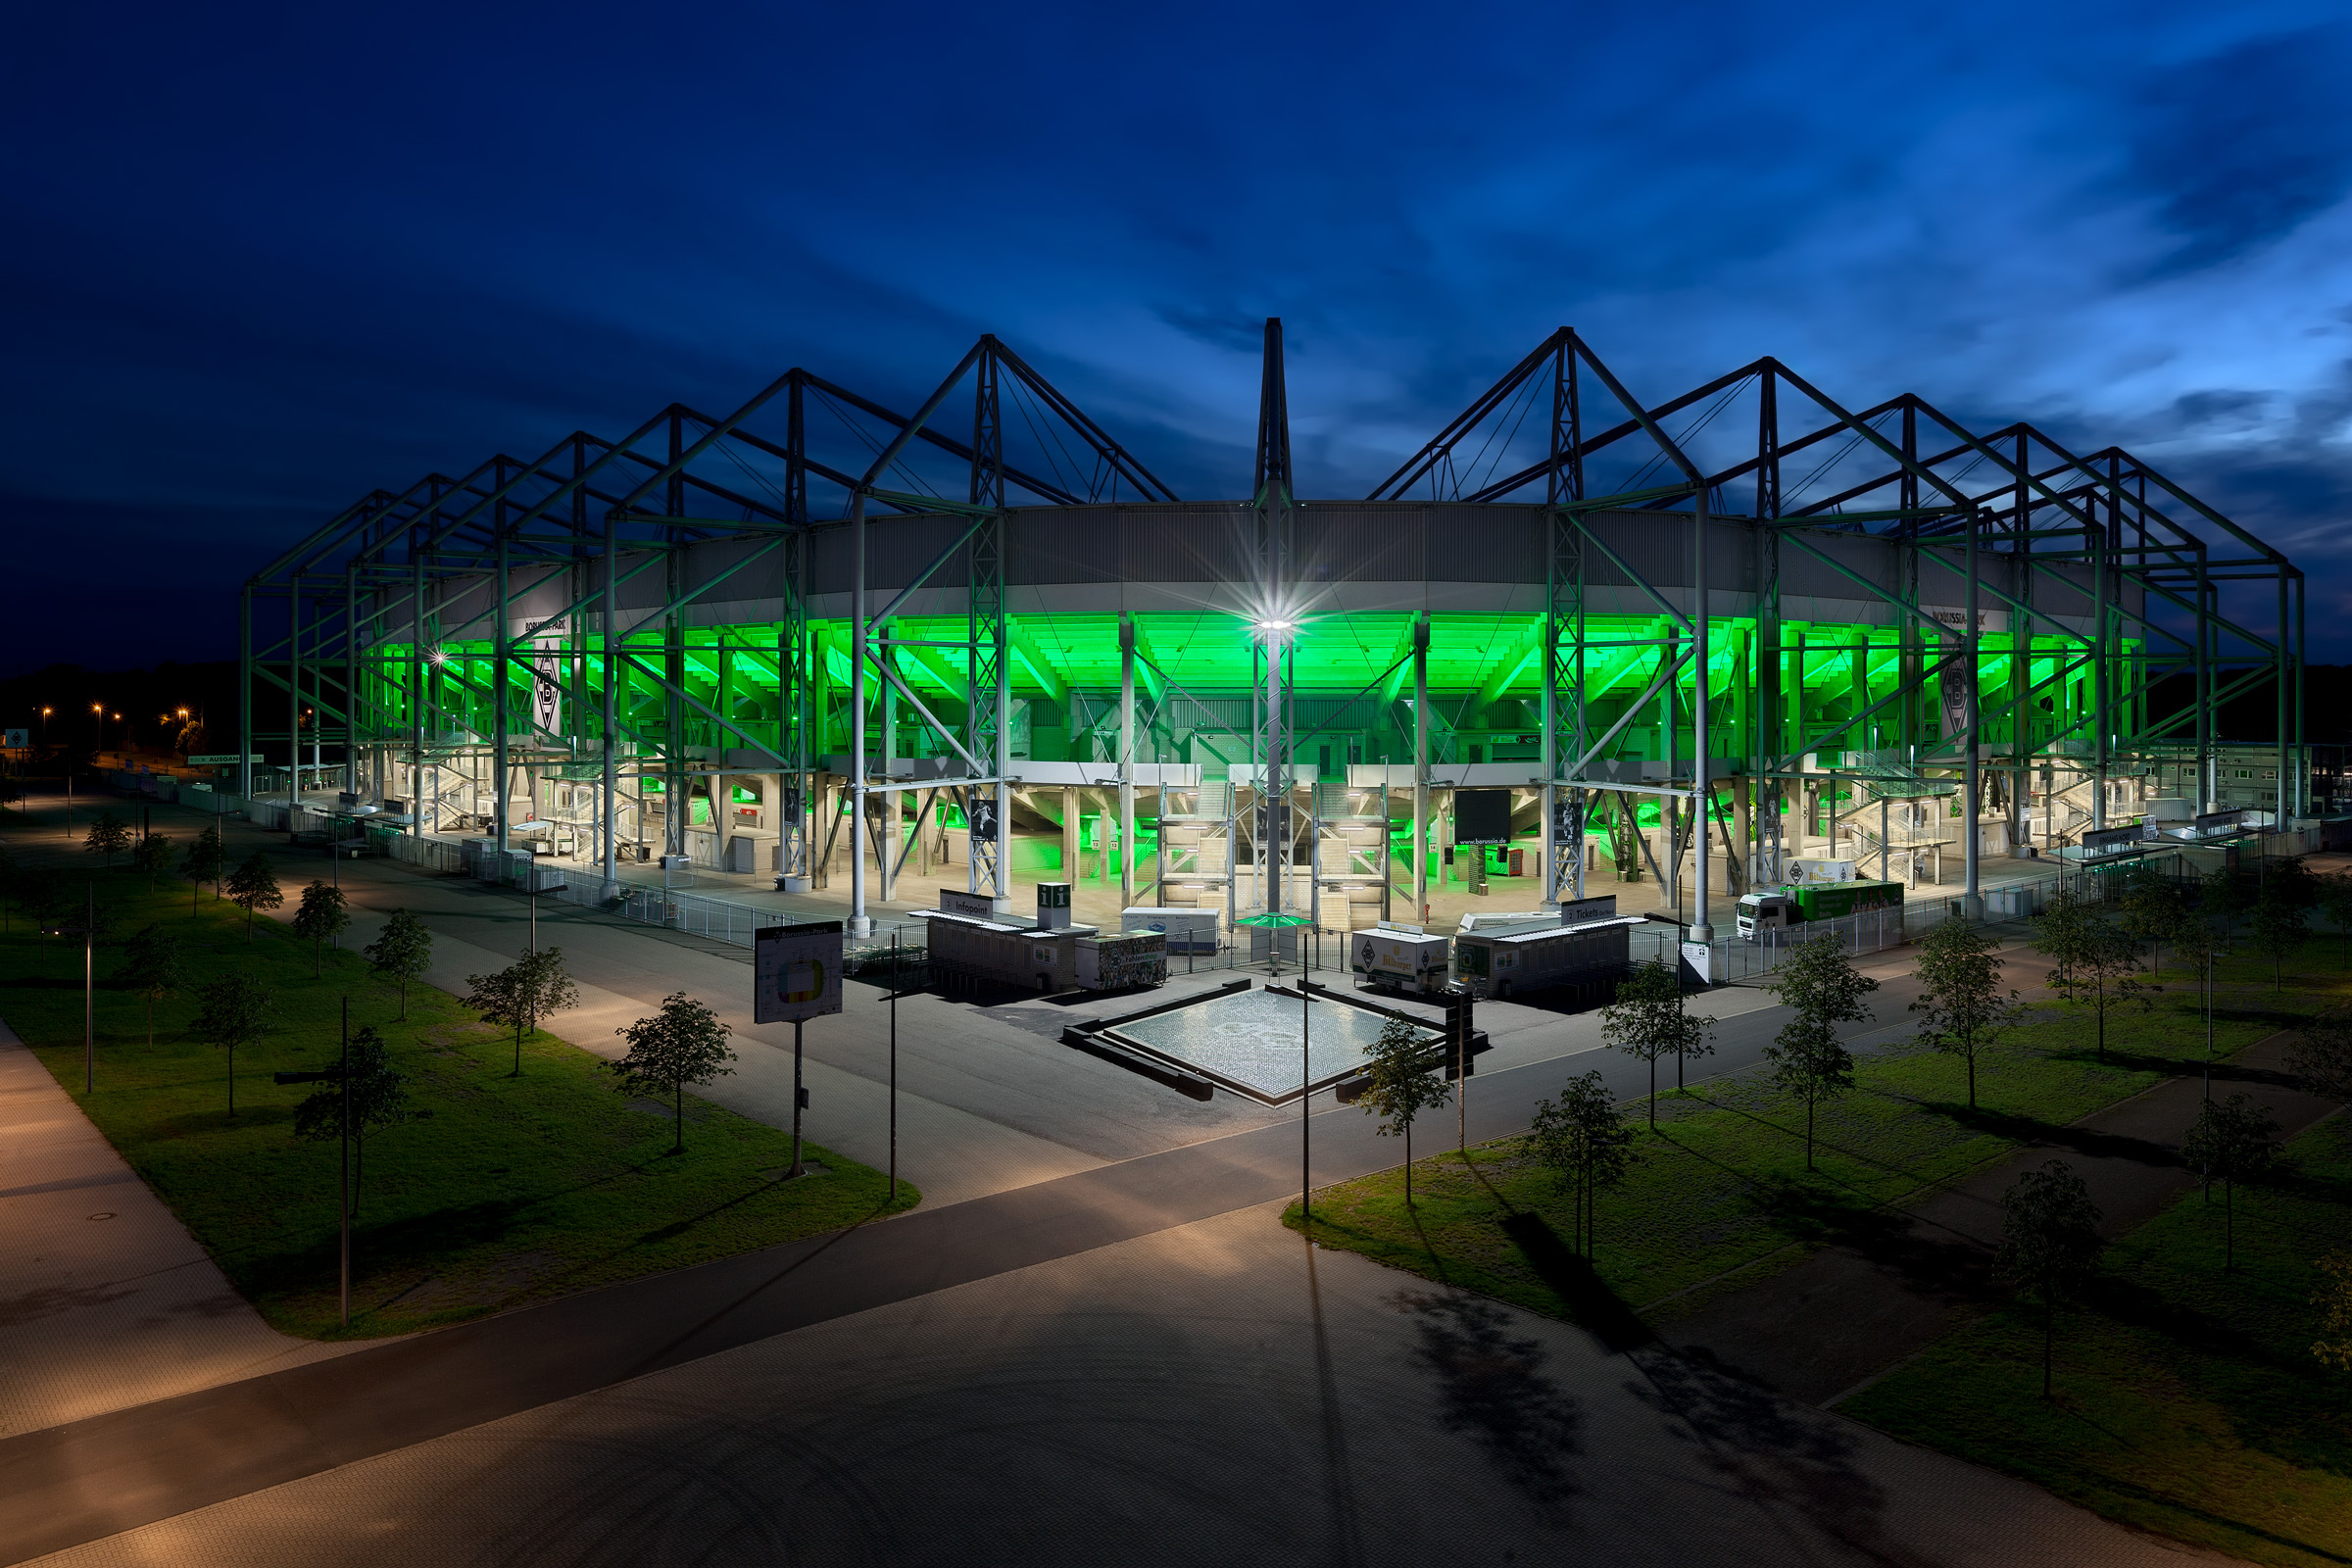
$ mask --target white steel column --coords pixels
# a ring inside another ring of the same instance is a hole
[[[1134,905],[1136,897],[1135,805],[1136,736],[1135,731],[1136,631],[1131,614],[1122,613],[1120,623],[1121,670],[1118,792],[1118,820],[1120,867],[1121,910]]]

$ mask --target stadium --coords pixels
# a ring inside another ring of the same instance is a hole
[[[1269,941],[1610,895],[1711,937],[1740,891],[1788,880],[1796,861],[1838,858],[1970,912],[2003,883],[2144,821],[2282,827],[2309,808],[2310,770],[2300,732],[2302,575],[2284,556],[2119,447],[2078,454],[2023,422],[1978,432],[1910,393],[1850,409],[1769,358],[1661,402],[1643,401],[1570,328],[1547,337],[1358,500],[1297,494],[1280,321],[1268,321],[1248,493],[1187,500],[1003,341],[983,338],[907,413],[795,368],[723,416],[672,404],[617,439],[577,432],[543,453],[368,494],[248,580],[240,604],[246,710],[234,788],[256,814],[418,855],[469,852],[614,892],[653,879],[871,922],[956,892],[1020,911],[1040,882],[1071,882],[1081,915],[1110,924],[1132,906],[1209,909]],[[2247,740],[2214,732],[2215,714],[2275,693],[2277,732]]]

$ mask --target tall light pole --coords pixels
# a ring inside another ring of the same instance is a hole
[[[96,928],[94,912],[94,884],[85,884],[85,917],[80,927],[55,926],[43,928],[45,935],[80,935],[84,938],[85,1046],[85,1097],[94,1092],[94,935]]]

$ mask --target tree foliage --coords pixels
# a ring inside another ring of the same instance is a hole
[[[1684,1058],[1711,1054],[1714,1018],[1688,1013],[1678,969],[1660,957],[1636,965],[1618,987],[1615,1001],[1599,1012],[1603,1039],[1650,1066],[1649,1125],[1655,1127],[1656,1066],[1660,1058],[1671,1055],[1678,1061],[1678,1083]]]
[[[145,1002],[149,1047],[153,1046],[155,1005],[176,994],[186,984],[186,965],[179,942],[159,924],[151,923],[132,936],[125,946],[122,967],[117,972],[116,982]]]
[[[392,910],[376,940],[363,949],[373,974],[397,984],[400,1002],[400,1018],[405,1021],[407,984],[423,976],[429,968],[433,937],[419,917],[404,908]]]
[[[248,975],[234,973],[205,985],[199,993],[199,1009],[190,1029],[199,1038],[223,1047],[228,1056],[228,1112],[234,1117],[234,1053],[239,1046],[251,1044],[267,1033],[274,1020],[275,999],[272,992]]]
[[[1366,1055],[1365,1087],[1356,1102],[1368,1113],[1384,1117],[1375,1130],[1379,1136],[1402,1135],[1405,1142],[1405,1198],[1408,1207],[1412,1204],[1411,1127],[1421,1112],[1451,1102],[1452,1088],[1436,1069],[1441,1061],[1425,1032],[1404,1019],[1389,1018]]]
[[[355,1156],[352,1196],[353,1211],[356,1216],[364,1176],[367,1134],[402,1123],[411,1118],[408,1076],[393,1066],[387,1043],[375,1028],[368,1025],[351,1037],[339,1065],[341,1076],[306,1098],[296,1108],[293,1128],[296,1137],[311,1140],[335,1140],[344,1135],[346,1102]]]
[[[2308,872],[2300,879],[2286,875],[2282,869],[2264,880],[2252,913],[2249,930],[2256,950],[2274,957],[2274,992],[2282,988],[2283,958],[2308,936],[2308,919],[2313,901],[2307,899]],[[2301,870],[2301,860],[2291,859],[2283,863]]]
[[[2352,1020],[2323,1015],[2303,1021],[2297,1041],[2289,1049],[2286,1064],[2289,1071],[2309,1092],[2352,1105]]]
[[[2311,1347],[2312,1355],[2336,1370],[2352,1370],[2352,1252],[2338,1251],[2318,1259],[2322,1282],[2312,1300],[2321,1310],[2321,1336]]]
[[[112,856],[131,850],[132,836],[126,823],[112,810],[102,810],[87,830],[83,846],[85,853],[102,854],[106,867],[111,869]]]
[[[339,935],[350,923],[348,902],[338,887],[315,878],[303,891],[292,924],[296,934],[314,942],[314,976],[320,971],[323,944]]]
[[[469,992],[462,1001],[487,1023],[514,1029],[514,1076],[520,1076],[520,1047],[524,1036],[551,1014],[577,1005],[578,989],[564,971],[561,948],[527,950],[512,964],[495,974],[467,976]]]
[[[2096,1054],[2104,1061],[2105,1028],[2109,1012],[2118,1005],[2153,1006],[2149,994],[2163,989],[2135,977],[2139,966],[2137,945],[2131,933],[2108,919],[2100,909],[2062,890],[2036,921],[2035,951],[2053,958],[2057,966],[2053,987],[2074,1002],[2087,1001],[2096,1015]]]
[[[2241,1091],[2221,1102],[2206,1100],[2180,1150],[2184,1162],[2208,1184],[2221,1183],[2225,1198],[2225,1274],[2233,1271],[2233,1198],[2235,1185],[2259,1179],[2275,1166],[2279,1157],[2278,1125],[2274,1115]]]
[[[1796,946],[1769,988],[1793,1014],[1763,1053],[1773,1068],[1773,1080],[1783,1091],[1803,1099],[1806,1109],[1806,1169],[1814,1169],[1816,1108],[1819,1102],[1852,1088],[1854,1059],[1838,1036],[1839,1025],[1865,1021],[1872,1015],[1864,999],[1878,988],[1878,982],[1859,973],[1834,934],[1826,932]]]
[[[618,1088],[625,1093],[665,1092],[673,1099],[674,1153],[683,1153],[682,1089],[690,1085],[701,1086],[734,1070],[724,1064],[737,1058],[726,1043],[731,1030],[705,1004],[681,992],[665,996],[657,1013],[614,1031],[629,1043],[626,1054],[608,1065],[619,1077]]]
[[[2082,1179],[2064,1159],[2050,1159],[2038,1171],[2027,1170],[2003,1197],[2003,1235],[1995,1260],[1999,1273],[2025,1294],[2036,1298],[2044,1310],[2045,1332],[2043,1397],[2051,1397],[2056,1318],[2060,1304],[2073,1297],[2093,1269],[2103,1246],[2097,1230],[2102,1215]]]
[[[173,855],[172,840],[166,835],[152,832],[139,839],[132,853],[134,865],[148,876],[150,892],[154,892],[157,879],[172,869]]]
[[[1917,1037],[1938,1051],[1961,1057],[1966,1063],[1969,1107],[1977,1108],[1976,1077],[1979,1054],[2023,1016],[2016,990],[2001,991],[2002,964],[1993,955],[1996,943],[1978,928],[1955,918],[1933,929],[1921,944],[1918,972],[1924,990],[1908,1010],[1923,1015]]]
[[[2329,925],[2333,926],[2341,938],[2339,963],[2352,967],[2352,872],[2338,871],[2317,878],[2316,894],[2319,908]]]
[[[226,865],[226,854],[218,826],[205,828],[183,853],[178,874],[191,882],[191,913],[195,913],[196,895],[202,884],[209,882],[216,884],[216,897]]]
[[[284,902],[268,856],[264,852],[256,851],[237,866],[227,879],[227,893],[230,901],[245,910],[248,917],[247,932],[250,941],[255,910],[278,908]]]
[[[1584,1255],[1591,1256],[1595,1194],[1622,1184],[1634,1160],[1630,1145],[1635,1135],[1597,1070],[1570,1079],[1558,1100],[1539,1101],[1528,1145],[1538,1163],[1549,1172],[1558,1188],[1573,1195],[1576,1217],[1576,1246]]]

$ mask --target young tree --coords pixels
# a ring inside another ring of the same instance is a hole
[[[251,940],[254,914],[257,908],[277,908],[284,902],[266,853],[256,851],[231,873],[226,883],[229,900],[244,909],[248,917],[248,939]]]
[[[190,1028],[196,1037],[223,1047],[228,1056],[228,1113],[234,1117],[234,1052],[239,1046],[252,1044],[267,1033],[274,1019],[274,995],[248,975],[232,974],[204,986],[199,993],[200,1009]]]
[[[1366,1054],[1366,1085],[1357,1102],[1368,1113],[1385,1117],[1375,1130],[1379,1136],[1402,1135],[1405,1146],[1404,1184],[1408,1209],[1412,1203],[1411,1125],[1421,1112],[1451,1102],[1452,1088],[1435,1069],[1442,1059],[1423,1030],[1401,1019],[1390,1018]]]
[[[2320,1258],[2317,1264],[2323,1277],[2320,1289],[2314,1294],[2313,1304],[2321,1308],[2321,1337],[2310,1348],[2315,1357],[2338,1371],[2352,1371],[2352,1252],[2338,1251]]]
[[[2183,1161],[2209,1185],[2219,1180],[2225,1191],[2225,1275],[2233,1270],[2233,1194],[2236,1184],[2261,1178],[2279,1158],[2278,1125],[2270,1111],[2254,1104],[2247,1094],[2239,1092],[2225,1102],[2206,1100],[2182,1146]]]
[[[1617,989],[1615,1002],[1601,1009],[1601,1034],[1610,1045],[1646,1062],[1651,1070],[1647,1114],[1650,1127],[1655,1128],[1656,1074],[1658,1059],[1671,1054],[1678,1062],[1678,1089],[1684,1058],[1711,1054],[1712,1016],[1690,1014],[1686,1009],[1678,971],[1664,959],[1655,958],[1637,965]]]
[[[2308,934],[2309,906],[2303,902],[2303,887],[2284,875],[2265,879],[2253,910],[2249,929],[2256,949],[2274,957],[2274,993],[2282,989],[2283,957],[2300,944]],[[2289,860],[2285,863],[2300,868],[2300,860]]]
[[[1597,1070],[1570,1079],[1558,1101],[1543,1100],[1537,1106],[1528,1146],[1539,1163],[1549,1171],[1557,1187],[1574,1195],[1576,1246],[1583,1255],[1591,1256],[1593,1233],[1593,1200],[1597,1192],[1621,1185],[1633,1161],[1630,1145],[1635,1137]]]
[[[2149,944],[2151,951],[2150,970],[2161,970],[2163,944],[2174,939],[2188,916],[2185,900],[2179,885],[2153,862],[2142,860],[2131,869],[2121,899],[2121,925],[2138,942]]]
[[[1834,934],[1825,932],[1798,945],[1769,987],[1794,1014],[1765,1051],[1777,1087],[1805,1101],[1806,1112],[1806,1161],[1808,1172],[1814,1168],[1815,1113],[1819,1101],[1851,1088],[1854,1059],[1838,1035],[1838,1025],[1866,1021],[1872,1014],[1864,999],[1879,983],[1859,973]]]
[[[513,1076],[518,1076],[521,1040],[548,1015],[577,1005],[577,988],[564,970],[561,948],[527,950],[514,964],[490,976],[468,976],[469,994],[462,1001],[487,1022],[514,1029]]]
[[[2063,1159],[2051,1159],[2037,1171],[2026,1171],[2003,1197],[2003,1238],[1995,1260],[1998,1271],[2022,1291],[2039,1298],[2045,1321],[2043,1398],[2052,1396],[2056,1313],[2061,1302],[2074,1296],[2092,1269],[2103,1247],[2096,1228],[2102,1216],[2083,1182]]]
[[[173,858],[172,840],[162,833],[149,833],[138,841],[133,851],[133,863],[149,877],[151,895],[154,891],[157,878],[171,871]]]
[[[615,1031],[629,1043],[625,1056],[608,1064],[620,1080],[616,1087],[624,1093],[668,1092],[673,1098],[674,1153],[683,1153],[682,1089],[689,1085],[701,1086],[735,1070],[723,1064],[737,1058],[725,1043],[731,1031],[708,1006],[680,992],[664,997],[659,1012]]]
[[[1955,918],[1933,929],[1922,943],[1917,971],[1925,989],[1908,1010],[1924,1015],[1917,1037],[1939,1052],[1960,1056],[1966,1062],[1969,1108],[1976,1109],[1976,1072],[1979,1054],[2017,1022],[2023,1011],[2013,988],[2004,995],[1999,985],[2003,964],[1992,955],[1996,944],[1977,928]]]
[[[2286,1064],[2289,1072],[2311,1093],[2352,1105],[2352,1020],[2324,1016],[2305,1020],[2296,1043],[2290,1048]]]
[[[404,908],[392,911],[376,941],[363,950],[375,976],[393,981],[399,988],[400,1017],[405,1022],[406,986],[423,976],[429,967],[432,940],[430,932],[419,918]]]
[[[339,1139],[344,1133],[345,1095],[349,1096],[349,1129],[355,1157],[352,1190],[352,1209],[356,1219],[364,1177],[366,1140],[368,1131],[388,1128],[411,1118],[407,1077],[392,1065],[387,1044],[376,1029],[368,1025],[351,1037],[342,1065],[344,1076],[307,1097],[296,1108],[294,1130],[296,1137],[319,1141]]]
[[[2222,922],[2225,941],[2234,934],[2234,919],[2252,909],[2258,895],[2253,879],[2242,870],[2225,866],[2213,870],[2200,882],[2198,900],[2200,909]]]
[[[337,886],[315,880],[304,889],[292,925],[295,933],[314,942],[314,977],[320,972],[323,944],[341,933],[350,923],[347,901]]]
[[[2033,917],[2034,951],[2055,961],[2054,988],[2063,989],[2071,972],[2072,963],[2086,942],[2089,924],[2094,917],[2092,911],[2075,893],[2061,886],[2046,903],[2041,913]]]
[[[225,868],[226,857],[220,834],[217,827],[207,827],[189,846],[181,859],[179,874],[191,882],[191,915],[195,915],[197,895],[202,884],[210,882],[216,885],[216,897],[219,898],[219,884]]]
[[[2342,937],[2339,966],[2352,966],[2352,872],[2335,872],[2317,878],[2317,904],[2327,920]]]
[[[110,870],[113,854],[128,852],[132,845],[132,837],[126,824],[111,810],[101,811],[87,832],[83,846],[85,853],[101,854],[105,858],[105,866]]]
[[[2053,900],[2051,913],[2040,918],[2035,950],[2059,960],[2052,986],[2073,1001],[2088,1000],[2096,1019],[2096,1053],[2104,1060],[2105,1022],[2111,1009],[2118,1005],[2153,1006],[2148,994],[2163,989],[2135,978],[2139,966],[2137,945],[2127,931],[2064,895],[2061,900]],[[2061,901],[2071,906],[2061,916],[2058,906]]]
[[[185,966],[179,943],[158,924],[148,923],[126,943],[123,967],[116,974],[117,982],[146,1002],[148,1044],[152,1049],[154,1029],[153,1015],[156,1004],[175,994],[185,983]]]

